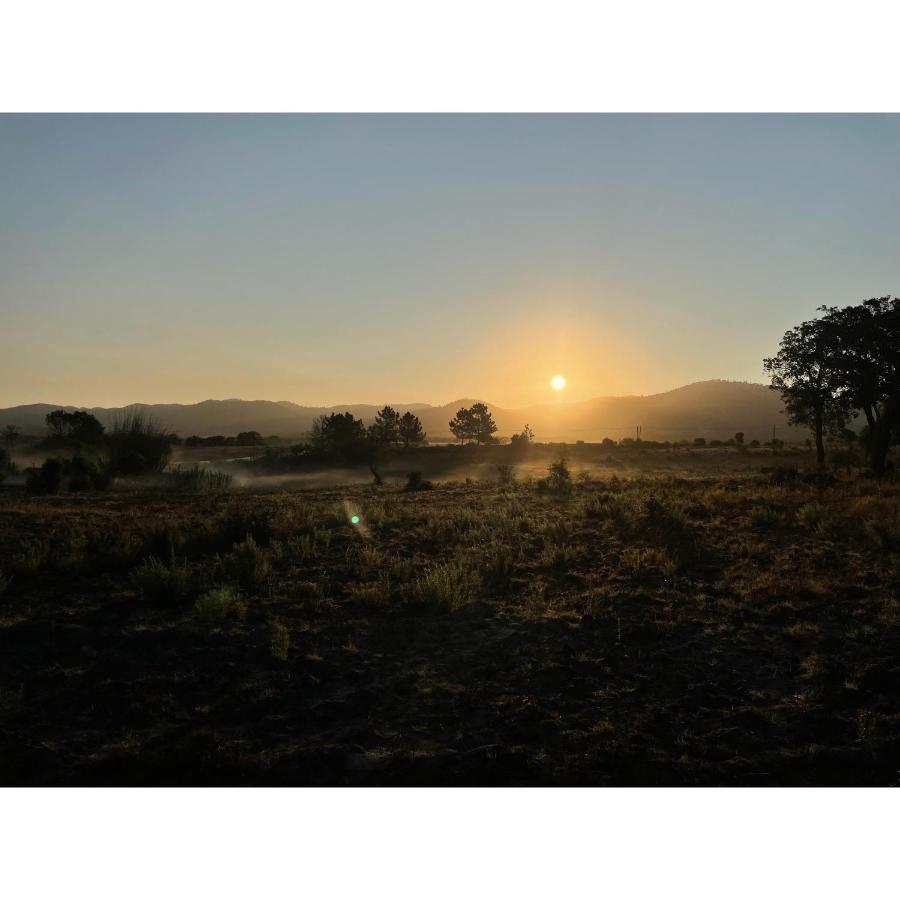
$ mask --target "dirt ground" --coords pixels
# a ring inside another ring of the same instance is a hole
[[[712,472],[706,462],[674,475],[661,453],[659,465],[601,472],[543,485],[523,474],[406,492],[396,484],[193,495],[131,490],[27,498],[16,485],[0,490],[0,781],[12,785],[889,785],[900,778],[900,484],[844,474],[827,486],[745,459]]]

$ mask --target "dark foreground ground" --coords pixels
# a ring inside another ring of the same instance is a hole
[[[900,778],[900,485],[853,476],[826,488],[761,473],[754,471],[582,479],[566,494],[539,490],[536,484],[451,484],[407,494],[395,487],[189,496],[128,492],[25,498],[17,488],[0,493],[0,567],[7,584],[0,597],[0,780],[9,785],[890,785]]]

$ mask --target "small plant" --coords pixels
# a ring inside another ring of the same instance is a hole
[[[196,601],[193,612],[195,618],[205,622],[220,622],[231,616],[242,618],[246,612],[246,608],[238,590],[234,587],[226,585],[212,589],[201,595]]]
[[[560,543],[550,542],[545,545],[541,553],[540,560],[543,566],[559,570],[567,568],[575,561],[576,555],[574,548],[570,545],[566,543]]]
[[[479,573],[482,583],[488,588],[503,593],[509,589],[514,571],[516,558],[512,549],[502,544],[497,543],[491,546],[484,552],[479,565]]]
[[[155,556],[148,557],[134,572],[133,580],[145,598],[161,605],[177,605],[189,597],[193,584],[192,570],[186,559],[179,563],[173,555],[167,563]]]
[[[478,583],[477,577],[469,567],[458,561],[453,561],[448,563],[432,566],[416,581],[414,599],[417,604],[432,612],[447,612],[457,610],[470,603],[474,598]]]
[[[782,514],[780,510],[773,506],[762,501],[757,501],[751,508],[749,515],[750,522],[754,527],[763,528],[768,528],[777,525],[782,519]]]
[[[0,595],[2,595],[6,590],[12,582],[12,577],[5,577],[1,569],[0,571]]]
[[[628,548],[622,552],[621,561],[622,567],[635,583],[642,584],[656,582],[662,579],[669,579],[673,577],[677,568],[675,561],[666,551],[658,548]]]
[[[802,506],[797,510],[796,517],[797,526],[802,530],[806,532],[812,533],[816,532],[819,525],[822,520],[822,510],[817,504],[807,503]]]
[[[223,568],[227,577],[236,581],[243,587],[250,588],[262,583],[268,577],[271,567],[266,551],[258,545],[253,536],[248,534],[243,541],[234,545],[231,551],[225,558],[223,562]]]
[[[498,484],[502,487],[512,487],[515,483],[515,467],[508,464],[500,464],[496,466],[498,477]]]
[[[270,654],[272,658],[283,663],[287,661],[291,644],[290,633],[289,629],[282,623],[278,621],[274,621],[271,626],[269,637],[269,644]]]

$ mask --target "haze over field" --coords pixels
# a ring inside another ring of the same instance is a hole
[[[320,408],[355,401],[483,397],[505,409],[626,394],[652,394],[711,378],[761,381],[761,364],[788,327],[811,316],[818,304],[844,304],[895,290],[900,278],[898,237],[900,118],[893,116],[530,116],[48,116],[0,118],[0,361],[0,406],[50,402],[109,407],[138,402],[194,403],[209,397],[267,397]],[[556,374],[567,380],[558,393],[549,384]]]

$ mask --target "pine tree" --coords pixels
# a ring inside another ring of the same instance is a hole
[[[398,431],[400,440],[404,447],[416,446],[425,442],[426,435],[423,429],[419,418],[412,413],[408,411],[400,418]]]

